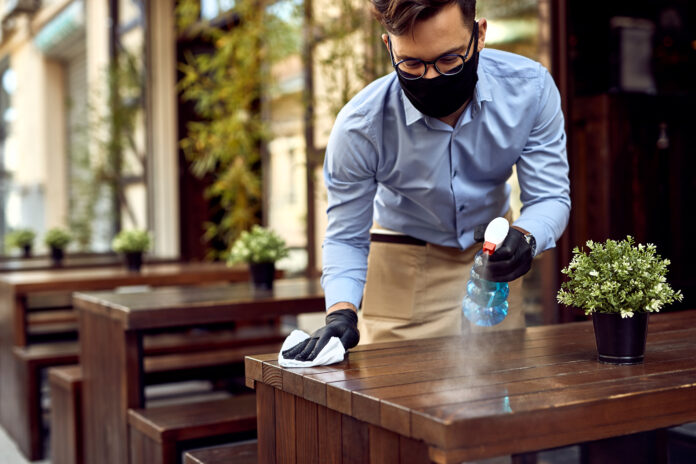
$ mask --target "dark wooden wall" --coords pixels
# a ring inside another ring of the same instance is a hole
[[[560,42],[556,46],[554,71],[566,103],[572,206],[570,223],[561,246],[561,266],[566,264],[572,248],[589,240],[620,239],[630,234],[639,242],[656,244],[661,255],[672,260],[668,281],[686,295],[681,306],[692,304],[696,295],[696,249],[690,237],[693,209],[692,203],[696,196],[696,21],[693,2],[685,0],[648,1],[620,0],[611,2],[562,0],[557,5],[556,28]],[[655,82],[654,92],[628,91],[620,86],[621,38],[610,25],[616,16],[649,21],[654,27],[650,55],[649,71]],[[562,309],[561,321],[572,318]]]

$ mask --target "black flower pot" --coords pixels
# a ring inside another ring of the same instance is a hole
[[[52,246],[50,248],[51,254],[51,258],[54,266],[61,266],[64,258],[64,249]]]
[[[30,258],[32,254],[32,245],[25,245],[23,246],[22,247],[22,257],[25,258]]]
[[[599,361],[612,364],[638,364],[643,363],[647,333],[648,313],[634,313],[633,317],[623,319],[619,313],[593,313],[593,322]]]
[[[142,266],[143,258],[143,252],[126,252],[125,255],[125,259],[126,265],[128,270],[132,272],[140,272]]]
[[[275,262],[262,262],[260,263],[249,263],[249,267],[254,287],[261,290],[268,290],[272,289],[275,275]]]

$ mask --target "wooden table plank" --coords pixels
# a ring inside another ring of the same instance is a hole
[[[369,448],[360,445],[369,441],[369,432],[368,425],[348,416],[343,415],[341,423],[342,437],[342,460],[343,464],[363,464],[369,462]]]
[[[254,320],[281,315],[291,315],[324,310],[323,293],[318,279],[283,279],[276,282],[272,291],[256,290],[247,283],[193,288],[165,287],[143,292],[114,294],[110,292],[77,293],[74,300],[79,301],[83,310],[102,312],[121,319],[126,328],[134,330],[143,328],[152,329],[197,324],[215,323],[224,320],[237,321]]]
[[[540,377],[543,372],[548,376],[555,376],[584,369],[594,370],[615,368],[615,366],[597,363],[595,354],[589,347],[587,351],[580,351],[566,354],[574,356],[568,363],[548,363],[547,360],[564,359],[565,355],[542,356],[535,359],[536,363],[533,367],[525,364],[531,359],[527,357],[508,364],[502,363],[499,358],[490,358],[490,362],[476,364],[458,365],[448,365],[441,371],[437,365],[425,373],[421,371],[412,372],[407,370],[398,374],[374,374],[374,368],[370,377],[339,381],[327,382],[328,386],[356,391],[372,396],[386,398],[446,390],[448,385],[463,382],[467,377],[476,376],[476,384],[486,384],[491,382],[515,380],[515,376],[522,378]],[[655,336],[647,349],[648,356],[653,357],[652,361],[659,362],[667,351],[670,360],[678,354],[675,350],[685,349],[687,354],[691,352],[690,338],[696,337],[696,330],[683,331],[683,343],[676,343],[680,338],[668,341],[661,341]],[[436,370],[439,375],[434,379],[430,374]],[[504,376],[501,380],[494,376]]]
[[[297,462],[304,464],[319,464],[318,443],[318,405],[314,403],[295,397],[295,429],[297,436]]]
[[[295,397],[288,393],[275,389],[275,427],[276,449],[276,462],[280,464],[296,464],[296,430],[294,426],[295,422]]]
[[[379,427],[369,426],[369,462],[373,463],[394,464],[399,464],[399,435],[395,433],[385,430]]]
[[[259,464],[276,463],[275,406],[275,389],[260,382],[256,387],[257,409],[258,447]]]
[[[360,395],[365,398],[373,399],[377,398],[381,401],[394,400],[405,406],[416,408],[423,404],[434,406],[456,402],[456,400],[466,398],[462,395],[471,394],[471,389],[485,389],[492,386],[524,382],[547,382],[551,385],[578,384],[584,382],[596,381],[602,378],[610,379],[614,376],[623,377],[641,375],[645,370],[645,365],[621,367],[598,363],[595,359],[576,363],[570,363],[486,373],[474,376],[467,375],[434,380],[421,381],[417,379],[410,383],[352,391],[356,403],[355,395]],[[665,361],[652,356],[650,368],[666,369],[669,365],[680,366],[686,360],[691,359],[692,350],[670,353]]]
[[[319,405],[317,413],[318,421],[318,444],[319,462],[324,463],[335,463],[340,464],[342,461],[342,426],[341,415],[335,411]]]

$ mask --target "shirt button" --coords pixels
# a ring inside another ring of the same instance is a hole
[[[458,209],[459,212],[461,212],[465,210],[465,206],[464,205],[460,205]]]

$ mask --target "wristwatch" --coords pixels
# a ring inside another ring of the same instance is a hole
[[[523,236],[530,247],[531,248],[532,256],[533,258],[536,254],[536,249],[537,247],[536,240],[532,234],[528,233]]]

